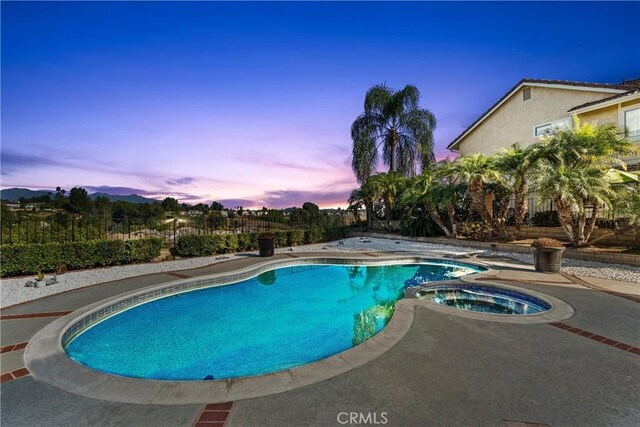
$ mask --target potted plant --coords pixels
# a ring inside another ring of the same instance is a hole
[[[563,243],[557,240],[549,238],[538,238],[530,245],[535,249],[534,254],[535,271],[555,273],[560,271],[562,257],[565,247]]]
[[[261,233],[258,237],[259,249],[259,253],[261,257],[269,257],[274,255],[275,247],[275,234],[267,232],[265,233]]]

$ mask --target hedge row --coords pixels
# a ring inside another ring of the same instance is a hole
[[[174,248],[174,254],[185,257],[204,256],[241,251],[252,251],[258,249],[258,233],[242,233],[238,234],[202,235],[191,235],[179,237]],[[321,229],[274,231],[276,247],[282,247],[309,244],[346,238],[348,227],[337,226]]]
[[[39,272],[51,272],[58,269],[69,270],[127,264],[150,261],[159,256],[163,241],[155,237],[135,240],[99,240],[80,242],[2,245],[0,257],[0,277],[30,274],[35,274]]]

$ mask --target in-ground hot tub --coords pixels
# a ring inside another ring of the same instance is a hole
[[[519,291],[491,286],[487,286],[457,283],[459,284],[442,284],[423,287],[415,293],[417,298],[454,308],[478,312],[502,315],[529,315],[542,313],[551,309],[551,305],[541,299]]]

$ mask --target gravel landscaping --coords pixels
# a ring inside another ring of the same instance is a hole
[[[1,298],[0,307],[6,307],[73,289],[142,275],[197,268],[257,253],[258,252],[232,254],[141,264],[122,266],[71,272],[58,276],[59,283],[51,286],[33,288],[24,286],[26,281],[33,277],[8,278],[1,281]],[[329,251],[334,252],[348,252],[405,251],[430,253],[443,255],[448,254],[459,254],[478,251],[478,249],[436,244],[377,238],[350,238],[342,241],[276,249],[276,253],[296,253]],[[563,271],[570,274],[631,282],[640,283],[640,270],[634,266],[567,259],[562,259]],[[489,251],[491,255],[506,256],[530,265],[533,263],[532,255],[506,252]]]

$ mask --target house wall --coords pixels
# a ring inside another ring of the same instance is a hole
[[[577,115],[581,122],[596,122],[599,126],[608,123],[618,125],[618,105],[614,105],[609,107],[597,110],[587,112]]]
[[[568,117],[567,111],[574,106],[610,97],[611,93],[592,91],[585,91],[538,87],[534,86],[531,89],[531,98],[523,102],[523,91],[524,87],[515,93],[497,110],[488,117],[458,144],[460,155],[475,153],[492,154],[516,142],[526,147],[539,140],[533,136],[533,126]]]

